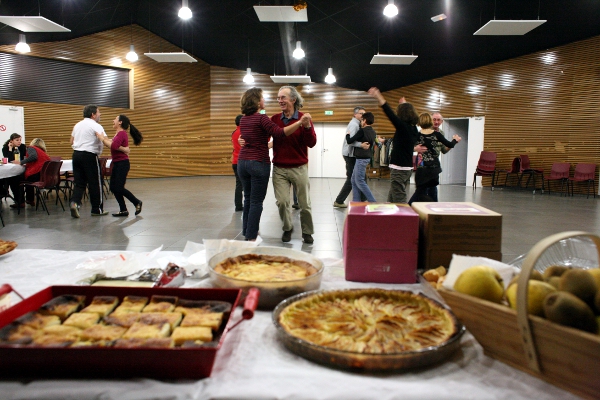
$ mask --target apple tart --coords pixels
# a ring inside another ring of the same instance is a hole
[[[279,312],[277,322],[290,335],[316,345],[341,351],[365,354],[395,354],[405,352],[418,351],[443,344],[458,333],[459,325],[450,311],[427,297],[409,292],[378,289],[358,289],[323,292],[315,292],[290,303]]]
[[[282,256],[277,256],[253,254],[245,254],[235,257],[227,258],[218,264],[214,269],[215,272],[237,279],[248,281],[265,282],[271,282],[290,281],[303,279],[318,272],[316,268],[311,264],[305,261],[295,260]]]

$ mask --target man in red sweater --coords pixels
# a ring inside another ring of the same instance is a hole
[[[316,143],[316,135],[312,121],[309,126],[303,126],[291,135],[273,138],[273,167],[272,178],[276,202],[283,225],[282,242],[290,242],[293,228],[290,206],[290,185],[296,189],[300,211],[300,219],[302,231],[302,236],[304,243],[310,244],[314,241],[312,235],[314,231],[311,209],[310,194],[310,184],[308,174],[308,148],[314,147]],[[301,119],[303,114],[299,110],[303,105],[303,99],[294,86],[284,86],[279,89],[277,100],[283,113],[272,116],[271,120],[282,128]]]

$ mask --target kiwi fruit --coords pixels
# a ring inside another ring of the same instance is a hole
[[[548,294],[544,300],[544,313],[547,319],[553,322],[593,333],[598,333],[598,326],[595,315],[590,307],[584,302],[576,296],[568,292],[559,291]]]
[[[546,268],[543,273],[543,279],[547,281],[550,277],[555,276],[560,276],[571,268],[571,267],[555,265],[553,265]]]
[[[598,290],[595,297],[594,304],[597,314],[600,314],[600,290]]]
[[[592,274],[590,274],[587,270],[579,269],[572,269],[567,271],[560,277],[559,290],[568,292],[573,294],[591,306],[594,304],[594,300],[597,290],[596,282]]]
[[[532,270],[529,279],[532,280],[545,281],[541,272],[537,270]],[[521,274],[516,274],[511,280],[507,286],[507,288],[511,286],[512,284],[517,282],[520,275]]]
[[[560,278],[559,276],[551,276],[545,281],[549,284],[553,286],[557,289],[559,288]]]

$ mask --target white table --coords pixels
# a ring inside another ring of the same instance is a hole
[[[72,159],[67,159],[69,160],[60,160],[64,163],[61,166],[60,173],[63,174],[66,172],[71,171],[73,170],[72,163]],[[110,165],[112,161],[112,159],[108,159],[107,162],[106,167],[108,168]]]
[[[0,179],[8,178],[11,177],[19,175],[24,173],[25,169],[25,167],[20,165],[9,163],[7,164],[0,164]]]
[[[252,320],[245,321],[227,334],[224,344],[218,353],[211,377],[196,381],[166,382],[148,379],[106,380],[44,380],[22,381],[0,380],[0,399],[49,399],[66,398],[89,399],[206,399],[210,398],[257,399],[412,399],[573,399],[573,395],[484,355],[482,349],[469,332],[463,337],[461,349],[443,364],[424,369],[393,373],[353,373],[324,367],[290,353],[277,339],[270,312],[258,311]],[[75,252],[48,250],[16,250],[0,258],[0,283],[9,283],[24,296],[29,296],[50,285],[75,283],[86,274],[75,266],[87,260],[99,258],[119,252]],[[344,280],[341,265],[328,262],[321,288],[332,289],[352,287],[373,287],[418,289],[420,285],[387,285],[352,283]],[[161,252],[160,256],[177,262],[180,252]],[[188,281],[185,286],[207,286],[206,281]],[[236,323],[241,313],[238,308],[231,319]]]

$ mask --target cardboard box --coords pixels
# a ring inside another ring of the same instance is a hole
[[[344,234],[343,238],[344,248],[345,274],[346,280],[364,282],[391,283],[415,283],[418,253],[419,217],[407,204],[401,204],[351,202],[348,211],[344,227]]]
[[[501,259],[502,219],[502,215],[470,202],[441,202],[437,203],[424,202],[412,204],[412,208],[418,213],[420,221],[419,254],[419,268],[426,269],[435,268],[441,265],[447,266],[452,253],[465,255],[482,256],[495,259]]]

